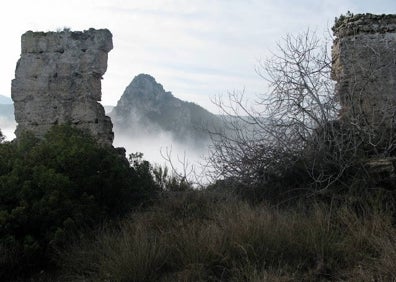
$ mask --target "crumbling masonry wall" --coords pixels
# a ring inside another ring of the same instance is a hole
[[[29,131],[41,139],[52,125],[69,123],[78,128],[89,131],[101,144],[112,145],[114,135],[112,131],[113,126],[109,117],[105,116],[104,108],[97,102],[101,100],[101,79],[107,68],[108,52],[113,48],[112,41],[112,34],[106,29],[98,30],[90,29],[83,32],[73,32],[66,30],[59,32],[35,32],[29,31],[22,35],[21,42],[21,56],[17,64],[11,91],[15,109],[15,118],[18,125],[15,133],[17,138],[25,131]]]
[[[341,106],[341,117],[357,123],[362,122],[374,126],[379,125],[394,128],[395,124],[396,96],[396,15],[383,15],[360,14],[354,15],[341,16],[336,22],[333,28],[335,39],[332,49],[333,64],[332,69],[332,77],[336,82],[336,90]]]

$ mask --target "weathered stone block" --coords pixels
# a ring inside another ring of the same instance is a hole
[[[337,94],[341,104],[341,118],[357,121],[363,121],[371,126],[384,126],[390,128],[395,128],[396,90],[396,15],[383,15],[360,14],[343,16],[337,20],[333,28],[335,38],[332,50],[333,63],[332,70],[332,78],[337,81],[336,88]]]
[[[107,29],[101,30],[90,29],[83,32],[73,32],[67,31],[43,33],[29,31],[22,35],[21,42],[22,53],[16,67],[15,78],[12,82],[12,97],[15,107],[15,117],[18,124],[16,132],[17,139],[25,131],[31,131],[35,136],[42,137],[53,124],[69,123],[79,128],[87,130],[103,144],[112,145],[113,137],[111,118],[106,117],[103,107],[97,102],[101,100],[101,79],[107,68],[107,54],[113,47],[111,34]]]

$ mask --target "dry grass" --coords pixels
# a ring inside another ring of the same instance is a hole
[[[330,211],[327,206],[317,206],[308,211],[296,210],[277,210],[262,206],[252,207],[242,201],[215,197],[205,193],[191,192],[163,200],[149,211],[134,214],[128,219],[121,223],[119,230],[111,229],[101,231],[94,239],[82,241],[76,244],[63,254],[63,279],[69,281],[298,281],[337,280],[366,281],[373,279],[380,281],[387,281],[396,279],[396,232],[391,223],[391,217],[380,213],[360,216],[346,208]]]

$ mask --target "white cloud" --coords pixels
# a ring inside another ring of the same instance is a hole
[[[127,1],[115,0],[62,1],[56,0],[16,0],[0,3],[0,23],[2,27],[2,49],[0,55],[0,94],[10,95],[10,82],[14,75],[15,66],[20,52],[20,35],[27,30],[54,30],[65,26],[77,30],[86,29],[90,27],[100,28],[107,27],[113,32],[114,49],[109,53],[109,66],[103,81],[103,103],[114,105],[134,76],[143,72],[151,74],[178,97],[192,97],[196,103],[207,100],[209,96],[237,88],[245,88],[253,93],[262,91],[261,80],[254,74],[254,67],[258,59],[267,56],[269,49],[273,49],[275,42],[279,41],[284,34],[298,32],[310,27],[320,32],[332,25],[335,17],[349,10],[353,12],[392,13],[396,11],[396,2],[392,0],[362,1],[358,0],[306,0],[302,1],[282,0],[202,0],[198,1],[178,0]]]

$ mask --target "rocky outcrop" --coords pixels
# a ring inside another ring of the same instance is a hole
[[[83,32],[73,32],[66,30],[59,32],[35,32],[29,31],[22,35],[21,42],[22,53],[16,67],[15,78],[12,82],[12,97],[15,109],[15,118],[18,125],[15,133],[17,138],[25,131],[29,131],[39,138],[43,136],[52,125],[59,124],[70,124],[78,128],[89,131],[101,144],[112,145],[113,138],[112,125],[110,118],[106,116],[103,107],[97,102],[101,100],[101,79],[107,68],[108,52],[113,48],[112,41],[112,34],[106,29],[98,30],[90,29]]]
[[[332,49],[333,64],[332,71],[332,78],[337,82],[336,89],[342,107],[341,116],[350,120],[355,123],[364,121],[372,126],[385,126],[389,128],[394,128],[394,114],[396,106],[396,15],[348,14],[337,19],[333,28],[335,39]]]
[[[212,127],[219,122],[218,118],[203,108],[193,103],[183,101],[173,96],[171,92],[165,91],[162,85],[158,83],[152,76],[145,74],[139,74],[134,78],[121,97],[116,106],[110,114],[115,125],[115,130],[131,136],[146,135],[154,135],[161,132],[169,132],[177,141],[193,141],[193,143],[199,143],[208,139],[207,127]]]

